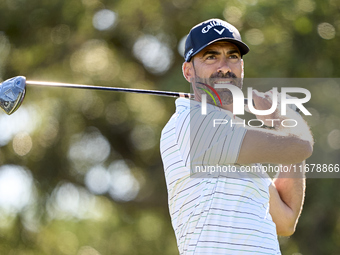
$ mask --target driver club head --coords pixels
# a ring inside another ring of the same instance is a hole
[[[19,107],[24,99],[25,95],[26,78],[22,76],[18,76],[13,78],[12,78],[5,81],[0,84],[0,108],[6,112],[9,115],[15,112]]]

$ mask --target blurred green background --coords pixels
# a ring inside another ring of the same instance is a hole
[[[0,254],[22,255],[61,254],[70,255],[143,254],[178,254],[176,243],[168,212],[166,187],[159,150],[159,142],[161,130],[174,111],[174,99],[154,96],[28,86],[25,101],[19,110],[10,116],[0,112]],[[206,19],[215,17],[227,20],[239,29],[244,40],[252,50],[245,58],[245,76],[251,78],[328,78],[326,83],[320,82],[310,87],[312,98],[307,105],[313,114],[305,119],[311,124],[316,143],[313,156],[306,162],[339,164],[340,138],[340,87],[339,82],[340,68],[340,0],[233,0],[229,1],[159,0],[0,0],[0,81],[19,75],[26,76],[28,80],[50,81],[189,92],[189,86],[182,76],[181,69],[184,38],[192,26]],[[305,206],[295,234],[289,238],[279,238],[282,254],[340,254],[340,179],[332,178],[307,179]]]

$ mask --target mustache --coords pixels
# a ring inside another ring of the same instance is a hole
[[[196,75],[195,74],[195,78],[192,80],[193,84],[199,84],[207,86],[210,88],[210,87],[214,87],[214,84],[217,79],[232,79],[232,84],[237,85],[239,82],[237,76],[232,72],[228,71],[227,73],[220,72],[216,72],[212,74],[211,74],[209,78],[203,78]],[[242,85],[241,86],[242,88]]]
[[[217,73],[213,73],[210,77],[211,78],[237,78],[237,76],[232,72],[223,73],[221,72],[215,72]]]

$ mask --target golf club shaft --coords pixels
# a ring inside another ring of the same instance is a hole
[[[194,95],[189,93],[177,92],[164,91],[152,90],[139,89],[123,88],[113,87],[99,86],[89,85],[79,84],[61,83],[57,82],[35,81],[26,81],[26,84],[40,86],[58,87],[69,88],[83,89],[102,90],[110,91],[123,92],[137,93],[142,94],[157,95],[161,96],[174,97],[178,97],[185,98],[194,99]],[[244,104],[247,105],[248,101],[248,99],[244,99]]]
[[[115,87],[97,86],[80,84],[60,83],[55,82],[35,81],[26,81],[26,84],[40,86],[58,87],[69,88],[83,89],[102,90],[110,91],[135,93],[146,94],[164,96],[173,97],[194,98],[194,95],[189,93],[175,92],[165,91],[149,90],[141,89],[119,88]]]

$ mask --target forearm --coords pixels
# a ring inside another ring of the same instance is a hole
[[[292,235],[295,231],[296,226],[303,207],[305,192],[305,176],[304,169],[305,161],[301,162],[303,163],[286,165],[281,165],[281,169],[282,169],[274,179],[272,189],[270,201],[270,211],[274,222],[276,223],[278,235],[287,236]],[[281,131],[287,135],[297,137],[309,144],[312,151],[313,139],[310,130],[307,124],[300,115],[293,113],[288,113],[287,117],[285,116],[282,118],[293,119],[298,123],[296,127],[288,128],[277,128]]]
[[[269,115],[256,115],[256,118],[262,121],[266,126],[274,128],[274,130],[282,134],[283,135],[295,137],[305,141],[309,142],[311,147],[313,146],[313,138],[308,125],[304,120],[300,114],[293,110],[289,107],[286,107],[286,114],[283,116],[279,110],[281,107],[280,101],[277,108],[274,112]],[[269,109],[272,105],[272,99],[271,101],[272,94],[270,91],[265,93],[261,93],[254,90],[253,92],[253,96],[256,109],[260,110],[264,110]]]
[[[298,163],[308,158],[312,154],[314,142],[309,126],[300,114],[288,107],[287,109],[286,115],[281,115],[277,109],[273,114],[267,116],[255,115],[259,120],[263,121],[265,125],[273,128],[268,131],[277,136],[277,140],[276,145],[283,149],[281,154],[282,158],[291,157],[292,160],[284,160],[276,163],[290,164],[294,163]]]
[[[286,225],[289,230],[293,233],[295,229],[299,217],[301,213],[304,200],[305,190],[305,174],[303,170],[304,168],[304,162],[295,165],[290,165],[282,166],[282,169],[290,169],[290,171],[281,171],[278,175],[273,181],[273,183],[281,200],[286,211],[285,218],[282,219],[283,222],[279,223]]]

